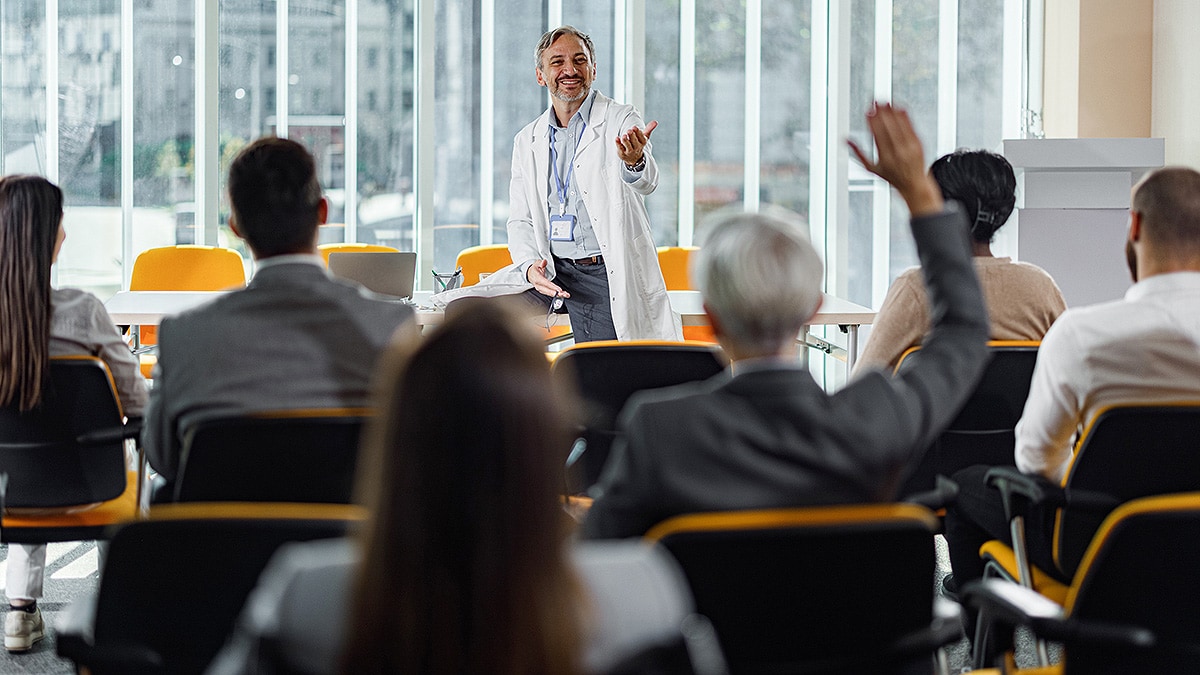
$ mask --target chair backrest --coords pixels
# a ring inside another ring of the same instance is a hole
[[[596,341],[572,346],[562,351],[554,362],[552,370],[555,377],[567,378],[578,388],[584,403],[583,437],[586,442],[586,450],[579,462],[581,471],[575,472],[583,490],[596,482],[607,458],[616,432],[616,418],[627,401],[635,392],[706,379],[720,372],[724,367],[721,351],[712,345],[675,342],[643,341]]]
[[[1153,631],[1156,641],[1152,649],[1133,651],[1115,649],[1103,644],[1068,648],[1064,658],[1064,674],[1139,673],[1200,672],[1200,583],[1200,494],[1195,492],[1137,499],[1120,506],[1107,518],[1092,541],[1068,595],[1066,607],[1072,619],[1136,626]]]
[[[63,356],[50,359],[50,376],[40,406],[22,414],[15,403],[0,409],[0,472],[9,476],[6,498],[6,507],[46,508],[94,503],[114,499],[125,491],[127,478],[124,448],[121,441],[95,445],[81,445],[76,439],[89,432],[120,427],[123,423],[123,415],[110,372],[102,360],[90,356]]]
[[[326,266],[328,267],[330,255],[334,253],[353,252],[399,252],[399,249],[388,246],[375,244],[357,243],[327,243],[318,245],[318,251],[322,257]]]
[[[481,273],[490,273],[512,264],[512,260],[507,245],[480,245],[466,248],[459,252],[456,261],[456,268],[462,268],[464,287],[479,283]]]
[[[1035,341],[988,341],[989,361],[975,389],[951,422],[908,476],[900,494],[907,495],[933,489],[937,474],[949,476],[961,469],[976,464],[1008,466],[1014,465],[1015,427],[1021,416],[1029,393],[1034,368],[1040,343]],[[918,351],[919,347],[906,351],[897,365],[897,372],[914,363],[907,358]]]
[[[157,290],[162,291],[211,291],[224,290],[245,284],[245,269],[241,255],[232,249],[195,245],[177,245],[148,249],[140,253],[135,260],[130,283],[130,290],[141,291]]]
[[[174,488],[174,501],[250,501],[350,503],[357,463],[360,431],[371,410],[358,408],[281,411],[200,421],[185,431],[180,465]]]
[[[242,286],[246,284],[245,269],[241,255],[232,249],[198,245],[176,245],[149,249],[140,253],[135,260],[131,275],[130,290],[137,291],[218,291]],[[157,326],[142,326],[139,332],[140,344],[149,345],[157,344]]]
[[[1200,491],[1200,400],[1173,404],[1130,404],[1110,407],[1099,412],[1085,428],[1064,484],[1068,490],[1083,490],[1109,495],[1123,502],[1142,497],[1172,493]],[[1054,536],[1054,560],[1064,574],[1072,575],[1106,514],[1067,507],[1059,510]]]
[[[694,514],[674,517],[650,529],[645,538],[662,543],[680,563],[694,595],[698,612],[710,619],[733,672],[814,672],[813,665],[821,662],[833,669],[843,660],[882,654],[904,636],[929,628],[932,620],[930,581],[935,571],[934,535],[938,524],[934,514],[922,507],[906,504],[877,504],[777,510]],[[845,672],[887,672],[860,662],[857,669],[843,662]]]
[[[149,519],[124,525],[113,536],[97,592],[93,642],[97,651],[157,654],[162,662],[156,673],[201,673],[222,646],[265,565],[283,543],[343,536],[363,515],[359,508],[340,505],[275,504],[225,504],[177,504],[154,507]],[[138,672],[132,665],[115,669],[120,673]]]
[[[657,247],[657,256],[661,271],[668,290],[695,290],[691,282],[689,272],[690,257],[694,252],[699,250],[698,247],[668,246]]]

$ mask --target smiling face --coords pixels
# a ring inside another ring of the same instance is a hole
[[[538,85],[546,86],[554,98],[566,102],[580,101],[586,97],[595,78],[596,71],[592,56],[580,39],[573,35],[567,34],[560,37],[543,52],[541,65],[536,71]]]

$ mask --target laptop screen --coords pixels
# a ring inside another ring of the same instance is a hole
[[[334,252],[329,257],[329,270],[335,276],[354,281],[376,293],[397,298],[411,298],[414,288],[417,256],[415,252]]]

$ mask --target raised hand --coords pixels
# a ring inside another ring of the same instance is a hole
[[[860,163],[869,171],[885,180],[895,188],[905,200],[913,217],[939,211],[944,207],[940,188],[928,174],[920,141],[908,117],[907,112],[888,103],[876,103],[865,117],[875,142],[878,159],[873,162],[853,140],[847,140],[849,147]]]

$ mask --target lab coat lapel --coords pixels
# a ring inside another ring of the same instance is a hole
[[[549,120],[550,110],[548,109],[539,119],[538,124],[534,127],[532,145],[534,168],[533,174],[536,182],[536,194],[541,196],[540,204],[545,205],[550,198],[551,194],[549,175]]]
[[[579,154],[585,151],[592,142],[602,137],[607,116],[608,103],[609,99],[597,92],[593,101],[587,126],[582,136],[578,149]]]

